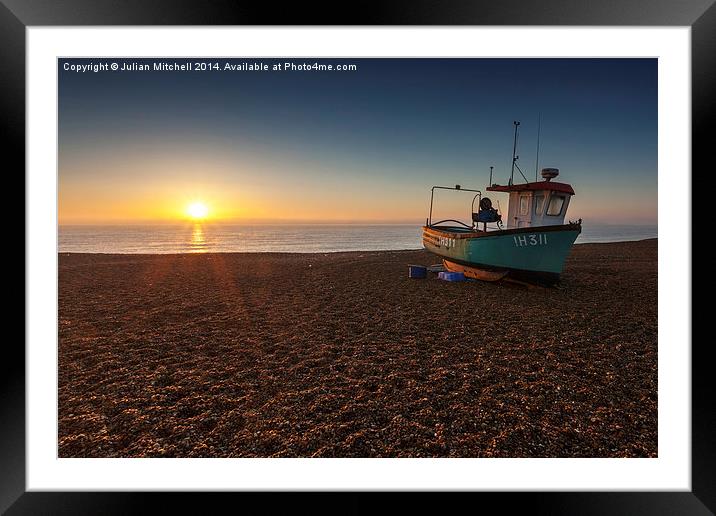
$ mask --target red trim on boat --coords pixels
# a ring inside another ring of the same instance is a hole
[[[487,191],[508,192],[526,191],[547,190],[555,191],[574,195],[575,193],[571,185],[563,183],[548,181],[542,181],[540,182],[536,182],[514,185],[494,185],[486,188]]]
[[[531,227],[513,228],[501,230],[487,231],[488,232],[477,230],[469,231],[454,231],[452,227],[430,226],[423,226],[423,236],[434,234],[439,234],[448,236],[452,238],[463,239],[491,237],[523,233],[541,233],[563,231],[577,231],[581,233],[581,224],[567,224],[563,225],[541,226]]]

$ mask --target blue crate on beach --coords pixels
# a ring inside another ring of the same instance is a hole
[[[414,278],[421,279],[426,278],[427,273],[427,269],[425,266],[415,265],[409,265],[409,278]]]
[[[466,276],[461,272],[448,272],[444,271],[438,273],[438,278],[442,280],[449,281],[464,281]]]

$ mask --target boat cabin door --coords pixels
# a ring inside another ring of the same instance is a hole
[[[508,229],[513,228],[529,227],[532,226],[532,206],[534,201],[533,192],[527,191],[510,192],[509,207]]]

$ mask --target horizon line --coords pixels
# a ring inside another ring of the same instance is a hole
[[[210,225],[392,225],[423,226],[426,222],[408,221],[325,221],[308,220],[304,221],[266,220],[191,220],[186,219],[182,220],[170,221],[165,220],[125,221],[83,222],[67,222],[63,223],[57,222],[57,227],[68,226],[139,226],[143,225],[166,226],[205,224]],[[658,221],[610,222],[597,219],[585,222],[601,225],[616,226],[658,226]]]

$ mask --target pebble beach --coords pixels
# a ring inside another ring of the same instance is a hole
[[[557,288],[530,288],[508,283],[442,282],[431,272],[425,280],[408,278],[408,264],[432,265],[440,260],[423,250],[305,254],[265,253],[166,254],[162,255],[59,254],[59,302],[58,441],[60,457],[657,457],[657,239],[574,245]]]

